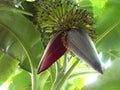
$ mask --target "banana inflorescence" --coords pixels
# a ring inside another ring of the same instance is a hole
[[[91,31],[90,26],[93,25],[92,18],[88,12],[84,9],[80,8],[81,7],[76,4],[72,3],[68,0],[43,0],[37,7],[37,12],[38,10],[37,16],[38,14],[37,19],[39,23],[42,28],[45,28],[45,32],[55,32],[57,33],[49,42],[42,58],[40,64],[38,71],[38,73],[39,73],[47,69],[48,68],[56,61],[68,50],[72,52],[85,61],[90,65],[96,70],[101,73],[102,73],[102,70],[101,65],[99,60],[97,51],[90,37],[94,37],[95,35],[94,30],[92,30]]]

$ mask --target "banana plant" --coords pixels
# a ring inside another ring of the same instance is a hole
[[[104,89],[102,90],[111,89],[119,89],[119,78],[115,77],[119,75],[119,35],[119,0],[104,0],[100,1],[92,0],[40,0],[35,2],[29,3],[24,0],[13,0],[20,2],[20,6],[18,10],[18,4],[16,9],[16,4],[8,0],[0,1],[0,68],[0,85],[3,86],[9,83],[7,90],[68,90],[80,90],[82,87],[82,90],[86,90],[88,89],[93,90]],[[102,53],[102,59],[105,64],[108,59],[115,60],[113,63],[111,68],[105,69],[104,74],[100,74],[97,72],[103,73],[102,68],[100,61],[98,57],[98,51]],[[100,75],[98,76],[99,80],[94,83],[86,86],[84,83],[86,78],[90,74]],[[25,12],[28,8],[31,13]],[[34,22],[34,26],[32,23],[30,22]],[[23,8],[24,10],[19,10]],[[86,63],[82,62],[85,61]],[[92,70],[95,69],[96,71]]]

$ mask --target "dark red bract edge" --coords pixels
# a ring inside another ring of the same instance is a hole
[[[66,49],[63,44],[62,39],[61,41],[62,35],[64,33],[60,32],[50,40],[47,46],[45,51],[41,60],[41,62],[38,69],[38,74],[46,70],[47,69],[59,59],[66,51]]]

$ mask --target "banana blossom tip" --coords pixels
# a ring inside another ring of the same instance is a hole
[[[97,51],[94,44],[92,40],[87,33],[82,30],[77,29],[73,29],[69,31],[67,36],[67,40],[68,48],[76,55],[81,59],[83,60],[96,70],[101,73],[102,73],[102,69],[100,61],[98,55]]]

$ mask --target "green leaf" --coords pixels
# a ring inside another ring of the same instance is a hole
[[[48,87],[48,85],[46,83],[48,78],[49,78],[50,73],[47,72],[44,72],[44,73],[40,74],[40,77],[39,77],[39,90],[47,90],[47,89],[44,89],[44,87]],[[41,82],[42,82],[42,83]],[[46,86],[45,86],[46,85]]]
[[[31,90],[31,77],[29,73],[25,71],[18,69],[19,72],[17,72],[17,76],[16,74],[12,79],[12,82],[10,84],[8,88],[8,90]]]
[[[66,89],[64,90],[79,90],[84,86],[84,82],[85,78],[84,76],[82,77],[83,76],[79,77],[75,77],[74,79],[69,79],[69,81]]]
[[[99,51],[103,51],[114,50],[112,49],[116,50],[120,50],[120,41],[119,43],[120,35],[119,31],[120,25],[120,11],[119,13],[120,4],[119,6],[120,2],[119,0],[108,0],[107,4],[106,2],[104,13],[100,16],[101,17],[97,19],[96,26],[94,28],[96,31],[98,35],[97,42],[96,41],[97,47],[99,50]]]
[[[88,10],[89,13],[93,14],[93,9],[92,4],[90,0],[79,0],[78,3],[81,8]]]
[[[93,8],[94,17],[96,17],[93,19],[97,19],[102,15],[103,15],[104,10],[105,6],[105,2],[106,4],[107,0],[90,0],[92,4]]]
[[[25,69],[29,71],[31,71],[31,70],[30,65],[32,65],[31,67],[33,68],[37,68],[38,66],[39,61],[41,57],[41,55],[43,51],[43,47],[41,43],[41,40],[39,31],[37,31],[31,22],[22,15],[11,11],[6,11],[2,10],[2,12],[0,9],[0,46],[4,51],[4,52],[9,54],[10,55],[14,58],[18,59],[20,62],[20,66]]]
[[[31,16],[33,16],[31,13],[21,10],[17,8],[15,8],[11,5],[10,5],[9,1],[5,2],[6,1],[0,1],[0,11],[11,11],[17,13],[15,12],[19,13]]]
[[[82,90],[119,90],[120,88],[120,76],[119,78],[120,74],[120,61],[119,60],[115,60],[112,64],[112,66],[105,70],[103,75],[100,75],[97,80],[96,82],[90,84],[85,86]]]
[[[43,72],[39,75],[38,86],[39,86],[39,90],[50,90],[54,82],[56,73],[55,66],[54,64],[52,67],[51,67],[47,70]]]
[[[10,56],[4,53],[0,50],[0,85],[4,83],[2,82],[5,82],[7,79],[8,81],[8,79],[15,70],[15,69],[17,66],[19,62],[18,61],[14,59]]]

